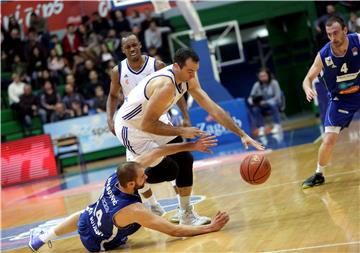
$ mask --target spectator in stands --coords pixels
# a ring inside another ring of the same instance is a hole
[[[149,27],[145,32],[145,38],[146,48],[148,49],[152,47],[156,48],[157,50],[161,50],[162,44],[162,33],[165,32],[169,32],[171,28],[167,27],[159,27],[157,26],[155,21],[151,21]]]
[[[145,20],[145,18],[144,14],[143,14],[136,10],[134,10],[131,15],[127,17],[129,21],[130,25],[130,27],[131,29],[135,27],[136,26],[141,27],[141,23]]]
[[[6,36],[3,41],[1,45],[2,45],[2,49],[6,54],[9,60],[9,64],[11,65],[15,56],[15,55],[19,55],[22,59],[24,55],[24,44],[21,40],[20,37],[19,30],[15,28],[14,28],[10,31],[9,35],[11,36]]]
[[[30,85],[26,84],[24,87],[24,94],[20,96],[19,109],[19,116],[21,121],[24,125],[25,135],[31,135],[33,126],[32,122],[32,118],[36,116],[38,111],[37,99],[36,98],[32,93],[32,89]]]
[[[43,69],[40,74],[38,81],[40,87],[43,87],[46,82],[50,82],[53,86],[55,88],[56,88],[58,84],[58,80],[53,76],[50,73],[48,69]]]
[[[94,108],[95,109],[97,113],[102,112],[106,112],[106,109],[107,97],[104,93],[103,87],[99,85],[95,87],[95,91]]]
[[[14,63],[12,65],[12,72],[15,73],[19,74],[21,76],[25,76],[27,72],[27,64],[24,62],[22,60],[20,56],[16,54],[14,57]]]
[[[41,120],[43,124],[49,122],[51,115],[55,110],[55,105],[62,100],[59,94],[55,91],[53,85],[48,81],[44,84],[43,88],[43,92],[40,97],[40,106],[39,113]]]
[[[19,32],[20,35],[21,33],[21,27],[18,22],[14,16],[10,16],[9,19],[8,26],[7,30],[10,31],[13,29],[17,29]]]
[[[47,33],[47,23],[46,19],[42,17],[37,15],[37,14],[33,12],[30,16],[30,27],[34,28],[37,34],[43,34]]]
[[[67,58],[69,62],[72,62],[73,56],[73,55],[77,53],[81,43],[79,34],[77,32],[76,34],[76,29],[75,25],[70,23],[70,24],[67,25],[67,31],[63,39],[62,44],[65,57]]]
[[[94,12],[92,16],[92,28],[97,34],[101,34],[101,35],[105,36],[110,28],[110,26],[108,20],[105,18],[100,16],[98,12]]]
[[[73,86],[74,90],[77,90],[77,87],[75,77],[73,74],[69,74],[67,75],[66,76],[66,84],[68,84],[72,86]]]
[[[118,50],[120,45],[120,40],[121,39],[117,38],[115,29],[110,29],[108,32],[107,38],[105,39],[105,43],[110,52],[114,52]]]
[[[357,15],[356,12],[352,11],[351,13],[350,11],[350,20],[348,22],[348,28],[350,33],[354,33],[355,32],[360,33],[360,19]]]
[[[85,61],[84,65],[80,65],[79,68],[78,68],[75,76],[79,83],[84,84],[86,84],[88,81],[89,83],[89,74],[91,70],[94,70],[99,73],[101,71],[98,71],[94,64],[95,63],[91,60],[89,59]]]
[[[114,56],[113,55],[110,51],[107,45],[108,44],[103,43],[102,45],[101,43],[101,61],[102,67],[105,67],[110,60],[114,60]]]
[[[50,50],[54,49],[57,56],[62,57],[63,55],[64,54],[62,45],[59,40],[57,35],[56,34],[52,34],[54,35],[51,35],[50,47],[49,48]]]
[[[49,56],[47,64],[48,69],[50,70],[52,75],[58,78],[62,76],[64,76],[64,71],[65,63],[64,58],[60,55],[58,55],[55,49],[55,48],[50,50]]]
[[[94,98],[95,94],[95,87],[99,86],[104,87],[104,85],[99,79],[98,73],[94,70],[93,70],[89,72],[89,82],[86,83],[82,91],[82,93],[87,100],[92,99]]]
[[[154,21],[154,23],[155,21],[157,25],[158,24],[157,20],[153,17],[153,13],[150,9],[146,8],[144,11],[145,20],[141,23],[141,27],[143,31],[145,31],[150,27],[150,23]]]
[[[24,52],[25,59],[28,63],[29,61],[29,59],[33,53],[33,48],[36,47],[40,50],[41,54],[44,55],[46,54],[46,51],[43,45],[38,41],[38,37],[36,32],[34,28],[30,27],[28,30],[28,33],[27,40],[25,43],[24,48],[25,54]]]
[[[60,102],[55,105],[55,110],[53,114],[51,115],[50,122],[55,122],[72,118],[73,117],[73,113],[71,110],[67,110],[65,107],[64,103]]]
[[[328,4],[326,7],[326,14],[325,14],[318,18],[315,22],[315,29],[318,34],[317,38],[319,43],[321,47],[326,44],[328,40],[325,28],[325,24],[328,19],[332,16],[339,16],[344,19],[342,15],[336,11],[336,9],[334,5],[332,4]]]
[[[281,131],[280,113],[281,97],[282,96],[280,88],[278,81],[274,79],[269,69],[263,68],[258,73],[258,80],[252,88],[248,101],[251,107],[255,120],[256,125],[259,129],[259,136],[265,135],[265,130],[263,116],[264,112],[269,112],[273,117],[274,122],[274,126],[271,133],[277,133]]]
[[[82,95],[74,91],[74,89],[72,85],[67,84],[66,86],[65,84],[65,95],[63,98],[63,104],[64,102],[66,108],[74,111],[75,115],[76,116],[80,116],[84,115],[88,113],[88,105],[86,104]]]
[[[33,87],[39,88],[39,79],[41,76],[41,71],[47,68],[47,64],[46,57],[40,49],[36,46],[32,49],[32,53],[29,59],[28,64],[28,74],[31,78]]]
[[[14,73],[12,75],[13,82],[9,85],[8,90],[9,104],[12,109],[17,110],[19,109],[20,96],[24,94],[24,89],[25,83],[21,81],[21,76],[19,75],[20,74]]]
[[[121,33],[126,32],[130,32],[131,30],[129,21],[125,18],[121,10],[116,10],[113,15],[113,27],[118,35],[121,35]]]

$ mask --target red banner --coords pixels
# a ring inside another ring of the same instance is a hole
[[[1,10],[2,8],[1,16],[2,21],[5,26],[8,22],[8,18],[13,15],[18,21],[25,32],[29,27],[30,17],[31,13],[35,12],[38,15],[47,19],[48,27],[49,32],[67,28],[66,25],[70,22],[81,20],[81,16],[88,15],[90,18],[93,12],[99,12],[100,16],[105,17],[111,9],[111,2],[106,0],[90,1],[64,1],[54,0],[52,1],[15,1],[1,2]]]
[[[15,141],[7,142],[1,144],[1,185],[3,186],[30,181],[36,179],[44,178],[58,175],[56,165],[51,139],[49,135],[40,135]]]

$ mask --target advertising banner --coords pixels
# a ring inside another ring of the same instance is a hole
[[[97,113],[99,114],[70,119],[61,121],[53,123],[44,124],[44,132],[51,135],[52,140],[72,136],[77,136],[80,142],[83,153],[88,153],[102,150],[110,148],[119,147],[121,144],[119,140],[109,131],[107,123],[106,113]]]
[[[19,140],[7,142],[1,144],[1,186],[3,186],[30,181],[36,179],[45,178],[51,176],[56,176],[57,174],[56,164],[52,146],[52,143],[49,135],[39,135],[32,137],[26,138]]]
[[[1,12],[2,24],[7,25],[10,16],[14,16],[19,23],[22,29],[26,32],[30,25],[30,15],[34,12],[38,15],[45,18],[47,22],[49,32],[65,29],[68,23],[80,23],[81,19],[81,16],[88,15],[90,18],[94,12],[98,12],[103,17],[107,16],[112,7],[110,1],[103,0],[93,1],[66,1],[54,0],[52,1],[13,1],[1,2]]]
[[[192,125],[210,134],[216,135],[218,139],[218,145],[231,143],[240,141],[239,137],[224,127],[212,118],[206,111],[199,107],[189,110]],[[245,132],[250,133],[250,127],[246,105],[244,99],[236,99],[217,103],[237,122],[237,123]]]

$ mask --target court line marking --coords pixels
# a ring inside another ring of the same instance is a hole
[[[225,194],[215,196],[211,197],[207,197],[208,201],[210,199],[215,199],[219,198],[232,196],[245,193],[252,192],[260,191],[283,186],[292,184],[297,183],[297,184],[303,181],[304,180],[296,180],[298,181],[294,181],[286,183],[272,185],[259,188],[255,189],[248,190],[244,191],[236,192]],[[339,175],[343,175],[347,174],[356,173],[360,172],[360,169],[356,169],[358,170],[355,170],[344,172],[335,173],[330,175],[326,175],[326,177],[334,177]]]
[[[314,246],[305,247],[297,248],[284,249],[280,250],[270,251],[261,251],[264,253],[270,253],[285,252],[298,251],[310,249],[325,248],[339,246],[345,245],[360,244],[360,241],[351,241],[353,242],[338,243],[330,244],[326,244]]]

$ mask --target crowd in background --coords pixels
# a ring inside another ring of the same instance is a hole
[[[143,53],[169,62],[168,47],[163,45],[167,42],[165,35],[172,30],[163,19],[154,17],[153,12],[147,9],[142,13],[135,11],[127,18],[121,10],[112,11],[107,18],[101,17],[96,11],[91,17],[83,16],[80,24],[68,23],[65,34],[61,37],[56,34],[50,34],[47,29],[47,20],[33,13],[30,20],[30,28],[26,31],[22,31],[18,22],[14,17],[10,17],[7,27],[2,24],[1,31],[2,35],[1,66],[2,73],[11,73],[8,79],[2,75],[2,89],[7,89],[9,106],[18,112],[19,118],[26,126],[31,125],[31,119],[38,115],[43,123],[54,122],[61,120],[105,111],[107,95],[109,91],[111,69],[121,60],[125,57],[121,51],[121,38],[123,33],[130,32],[136,33],[142,43],[142,49]],[[6,106],[2,100],[2,108]]]

